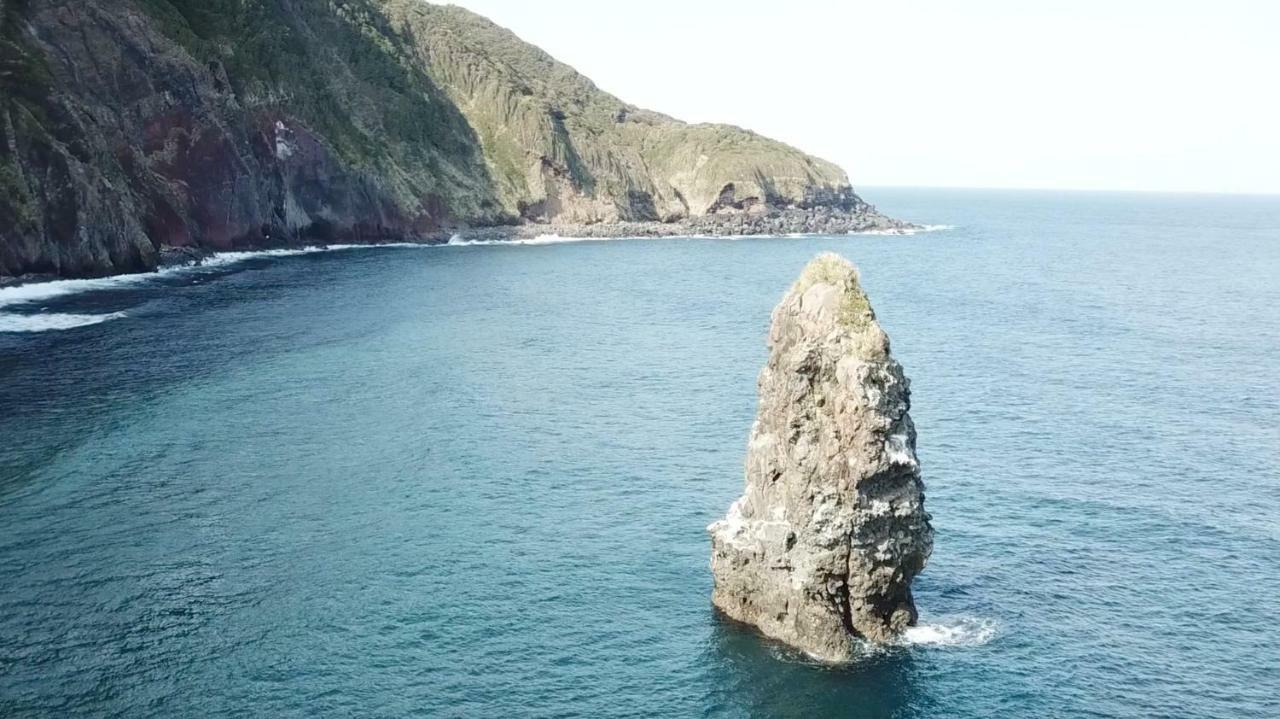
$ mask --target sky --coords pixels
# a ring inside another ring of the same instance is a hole
[[[1269,193],[1280,191],[1280,0],[1072,0],[877,0],[826,1],[814,0],[652,0],[621,2],[592,0],[454,0],[458,4],[486,16],[571,65],[621,100],[692,122],[728,122],[779,139],[844,166],[855,186],[881,185]]]

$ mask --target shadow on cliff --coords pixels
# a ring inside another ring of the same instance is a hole
[[[928,698],[920,694],[914,678],[914,661],[908,650],[895,648],[879,651],[848,665],[826,665],[814,662],[786,647],[762,636],[751,628],[716,613],[706,654],[712,676],[710,683],[715,689],[712,716],[757,716],[806,718],[820,716],[838,716],[870,719],[922,717],[928,715]]]
[[[267,182],[258,188],[270,217],[255,217],[219,237],[206,232],[204,244],[221,248],[229,236],[236,246],[264,246],[272,235],[323,241],[362,242],[409,239],[452,226],[455,221],[493,223],[503,219],[495,182],[484,159],[480,139],[459,108],[413,58],[415,39],[402,28],[395,28],[376,3],[360,0],[337,5],[319,0],[145,0],[152,6],[163,4],[175,9],[182,21],[166,32],[215,75],[227,75],[226,89],[239,104],[254,153],[245,165],[259,166]],[[207,231],[226,204],[213,183],[206,183],[213,206],[201,223]],[[175,169],[187,185],[209,170],[200,161]],[[272,230],[256,237],[254,223],[259,219]],[[235,43],[231,54],[209,48],[225,42]],[[190,29],[196,40],[184,37],[182,27]]]

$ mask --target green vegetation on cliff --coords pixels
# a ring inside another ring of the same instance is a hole
[[[415,40],[414,47],[428,73],[446,90],[476,129],[505,201],[526,217],[575,221],[674,220],[727,208],[742,209],[757,204],[788,205],[853,203],[846,175],[834,165],[748,131],[725,125],[690,125],[627,104],[597,88],[591,81],[505,29],[459,7],[429,5],[418,0],[384,0],[381,6],[396,27]]]
[[[275,111],[292,116],[321,138],[348,165],[384,176],[409,206],[429,194],[443,196],[454,213],[486,222],[500,221],[474,134],[464,117],[407,53],[411,39],[397,34],[372,0],[297,0],[287,3],[264,0],[137,0],[164,33],[214,73],[224,73],[238,104],[247,111]]]
[[[42,55],[28,46],[21,31],[22,17],[30,0],[13,0],[2,3],[0,14],[0,108],[5,118],[0,127],[0,199],[0,223],[30,233],[36,229],[39,209],[24,181],[18,164],[10,153],[18,143],[47,144],[51,138],[46,126],[51,124],[47,110],[52,79]]]
[[[625,221],[677,222],[700,216],[817,208],[834,213],[865,210],[840,168],[743,129],[723,125],[691,125],[626,104],[503,28],[463,9],[411,0],[0,0],[0,275],[36,272],[88,276],[153,267],[166,246],[226,249],[313,240],[375,241],[428,236],[462,227],[531,222],[592,224]]]

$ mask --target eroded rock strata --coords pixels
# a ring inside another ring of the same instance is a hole
[[[545,231],[592,235],[635,226],[634,234],[828,232],[898,227],[857,196],[841,168],[779,142],[729,125],[689,124],[625,103],[503,28],[460,8],[410,0],[0,0],[0,277],[30,274],[89,276],[152,269],[167,256],[226,250],[334,242],[433,241],[480,227],[542,226]]]
[[[707,527],[712,540],[713,603],[724,613],[823,661],[849,660],[859,638],[886,643],[917,620],[910,582],[924,567],[932,548],[932,535],[915,448],[915,431],[909,413],[909,384],[859,282],[856,267],[836,254],[824,254],[812,260],[772,314],[768,362],[758,377],[759,404],[747,451],[745,494],[730,507],[727,517]]]

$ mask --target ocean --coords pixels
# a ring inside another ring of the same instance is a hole
[[[1280,197],[880,189],[862,193],[886,213],[932,226],[911,236],[572,241],[559,237],[518,245],[357,248],[227,255],[205,266],[139,276],[0,288],[0,716],[773,717],[1280,717]],[[809,258],[827,249],[853,259],[908,377],[936,548],[914,591],[922,620],[897,647],[871,647],[847,666],[821,666],[715,614],[710,604],[708,525],[738,496],[770,311]]]

